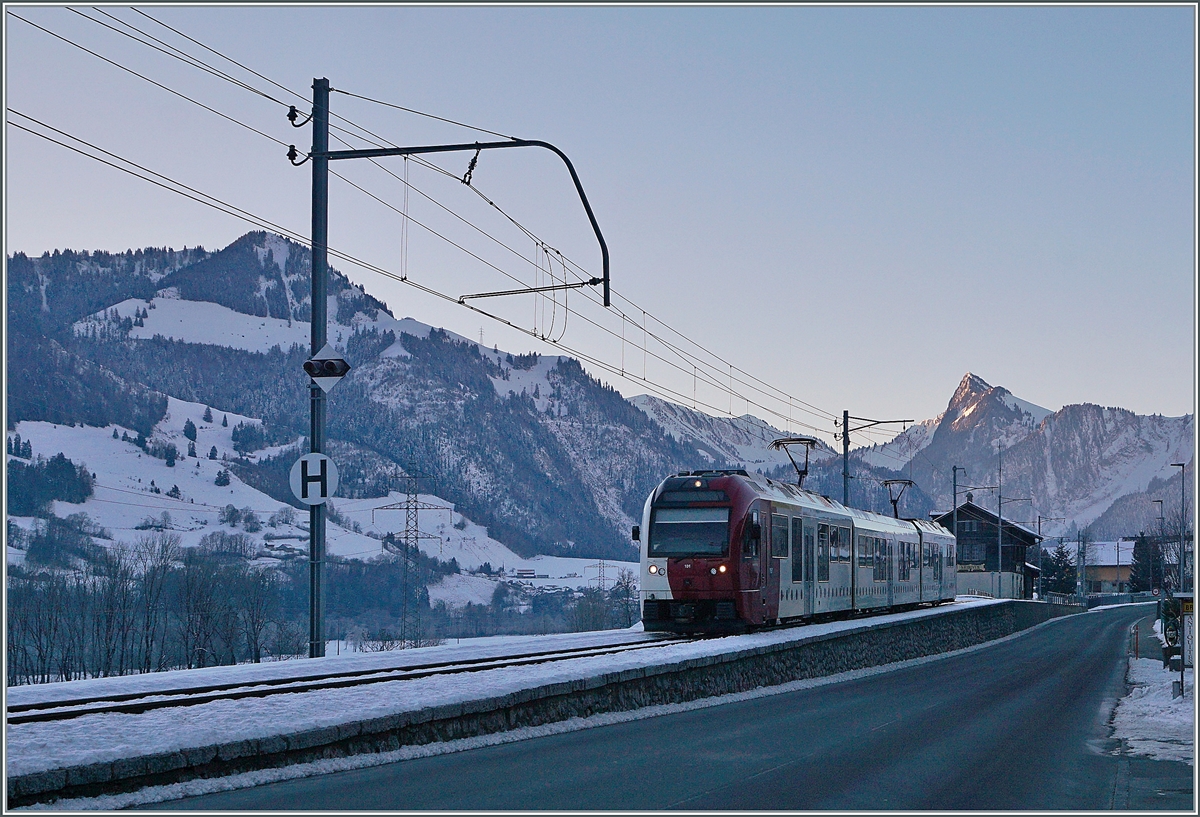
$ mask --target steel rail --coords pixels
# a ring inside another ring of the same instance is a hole
[[[341,688],[393,681],[411,680],[434,676],[529,665],[618,653],[675,643],[688,639],[663,639],[647,642],[637,642],[562,650],[551,650],[522,654],[429,663],[410,667],[380,668],[306,676],[142,692],[87,698],[13,705],[8,706],[6,720],[10,726],[29,723],[67,720],[93,714],[138,714],[156,709],[193,706],[223,700],[234,700],[282,694]]]

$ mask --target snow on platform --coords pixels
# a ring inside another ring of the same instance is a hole
[[[524,689],[594,677],[598,675],[782,643],[894,621],[940,615],[963,606],[1001,603],[991,599],[960,600],[952,605],[850,621],[832,622],[743,635],[672,643],[625,653],[403,681],[382,682],[359,687],[273,695],[266,698],[220,701],[178,709],[154,710],[137,715],[95,714],[61,722],[18,724],[7,729],[7,774],[11,776],[64,767],[241,740],[256,739],[509,694]],[[60,700],[78,696],[158,691],[180,686],[293,677],[317,672],[402,666],[458,658],[472,658],[634,640],[660,641],[661,635],[641,633],[637,624],[634,629],[565,635],[495,637],[420,649],[192,670],[9,688],[10,704]]]

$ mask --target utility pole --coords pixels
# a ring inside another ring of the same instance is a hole
[[[329,96],[331,89],[327,78],[314,78],[311,120],[313,126],[312,151],[301,162],[294,144],[289,146],[288,158],[296,167],[312,160],[312,187],[311,354],[316,357],[327,342],[328,163],[332,160],[415,155],[433,153],[475,151],[475,156],[462,180],[467,185],[481,150],[521,147],[541,147],[554,152],[566,165],[601,249],[603,274],[585,281],[540,287],[463,295],[457,301],[462,304],[471,299],[602,285],[603,306],[610,307],[609,252],[573,164],[560,149],[544,141],[509,138],[505,141],[334,151],[329,151]],[[325,512],[323,504],[314,504],[310,510],[310,612],[309,657],[324,656],[324,633],[323,566],[325,551]],[[321,454],[324,446],[326,403],[324,390],[314,383],[310,388],[310,427],[311,453]],[[297,123],[297,110],[292,106],[287,117],[296,128],[308,122]]]
[[[997,561],[997,598],[1000,598],[1002,594],[1002,530],[1003,526],[1002,511],[1002,449],[1002,441],[998,441],[998,483],[997,487],[998,507],[997,512],[998,518]]]
[[[1086,605],[1086,563],[1087,559],[1086,546],[1083,540],[1083,534],[1081,530],[1077,532],[1077,565],[1079,569],[1079,574],[1078,583],[1080,603]]]
[[[953,523],[953,532],[956,542],[955,548],[957,552],[957,538],[959,534],[957,512],[958,507],[957,500],[957,470],[963,470],[965,475],[965,469],[955,465],[952,468],[953,499],[952,503]],[[957,565],[958,554],[956,551],[955,559]]]
[[[850,478],[848,462],[850,440],[848,435],[853,431],[859,431],[876,425],[897,423],[906,424],[914,422],[912,419],[900,420],[882,421],[850,416],[848,410],[844,410],[841,425],[842,431],[840,435],[843,449],[843,505],[849,508],[849,482]],[[849,424],[852,419],[865,424],[852,428]],[[835,432],[835,440],[839,435]]]
[[[329,81],[325,77],[313,81],[312,143],[311,324],[310,346],[312,356],[317,355],[326,344],[327,298],[328,195],[328,160],[325,156],[328,150],[329,120]],[[326,510],[323,503],[310,506],[310,601],[309,658],[323,657],[325,653],[324,624],[324,571]],[[310,453],[323,453],[325,434],[326,394],[314,381],[310,386]]]
[[[1037,517],[1039,556],[1038,569],[1039,567],[1038,584],[1038,592],[1039,600],[1044,600],[1043,587],[1043,561],[1044,549],[1041,524],[1043,520],[1048,521],[1066,521],[1065,518],[1043,517],[1040,513]]]

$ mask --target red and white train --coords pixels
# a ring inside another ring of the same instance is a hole
[[[792,485],[737,470],[686,472],[666,479],[647,497],[641,526],[634,529],[634,539],[640,541],[642,616],[645,630],[696,633],[742,632],[752,628],[812,619],[838,613],[876,612],[952,600],[956,592],[955,538],[942,526],[925,520],[904,520],[851,508]]]

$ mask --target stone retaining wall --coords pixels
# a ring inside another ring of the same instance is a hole
[[[822,634],[787,642],[528,689],[507,695],[290,734],[8,777],[8,807],[15,807],[67,797],[83,797],[362,753],[392,751],[404,746],[471,737],[591,715],[694,700],[952,651],[1012,634],[1057,616],[1083,611],[1081,607],[1021,601],[946,610],[933,616],[870,624],[859,630]]]

